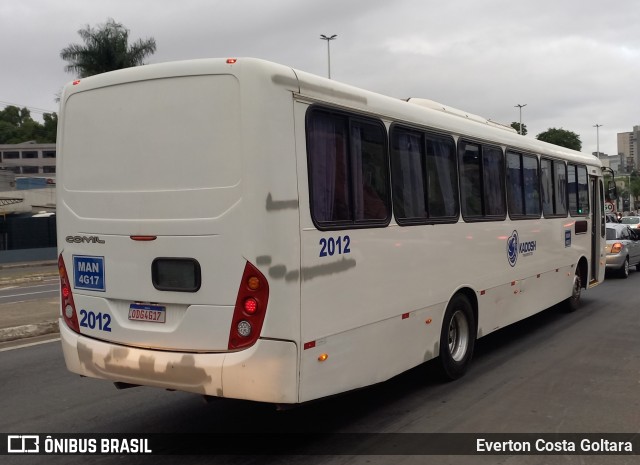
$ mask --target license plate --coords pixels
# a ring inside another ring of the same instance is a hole
[[[166,319],[166,308],[163,306],[140,304],[131,304],[129,310],[128,319],[134,321],[144,321],[158,323],[165,323]]]

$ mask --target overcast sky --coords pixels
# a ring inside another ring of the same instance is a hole
[[[0,7],[0,108],[8,103],[57,112],[56,93],[75,76],[64,71],[65,62],[59,57],[61,49],[72,43],[82,43],[77,31],[87,25],[97,26],[111,17],[130,30],[130,40],[154,37],[158,47],[147,63],[210,57],[258,57],[324,76],[327,71],[327,45],[318,36],[338,34],[331,44],[331,71],[333,79],[398,98],[419,97],[427,98],[508,124],[519,119],[517,104],[526,104],[521,113],[531,138],[553,126],[573,131],[581,137],[584,152],[596,152],[596,124],[600,124],[600,150],[608,154],[617,154],[616,133],[631,131],[634,125],[640,125],[640,95],[637,90],[640,76],[640,3],[636,0],[518,0],[103,0],[1,0]]]

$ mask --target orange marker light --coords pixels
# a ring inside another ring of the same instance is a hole
[[[429,318],[424,322],[428,325],[432,323],[432,319],[430,318]]]
[[[256,290],[260,287],[260,281],[258,277],[253,276],[248,279],[247,284],[249,288],[250,289],[255,291]]]
[[[328,354],[324,353],[318,357],[318,361],[323,362],[327,360],[328,358]]]

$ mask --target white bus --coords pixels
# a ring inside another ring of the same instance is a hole
[[[423,100],[401,101],[255,58],[197,60],[144,66],[99,75],[69,83],[62,94],[57,149],[59,267],[61,275],[61,340],[68,370],[84,376],[112,380],[120,387],[142,385],[279,404],[297,404],[380,382],[437,357],[446,376],[453,379],[467,371],[476,339],[561,302],[575,310],[583,290],[604,280],[604,185],[598,158],[535,140],[482,118]]]

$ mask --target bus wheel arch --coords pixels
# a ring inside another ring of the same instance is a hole
[[[578,274],[580,278],[581,282],[581,288],[586,290],[588,282],[589,268],[588,260],[584,256],[580,258],[580,259],[577,265],[576,274]]]
[[[449,380],[454,380],[463,376],[470,365],[475,345],[477,332],[477,301],[474,292],[468,289],[463,289],[456,292],[449,301],[443,316],[439,348],[439,359],[442,372],[445,378]]]

